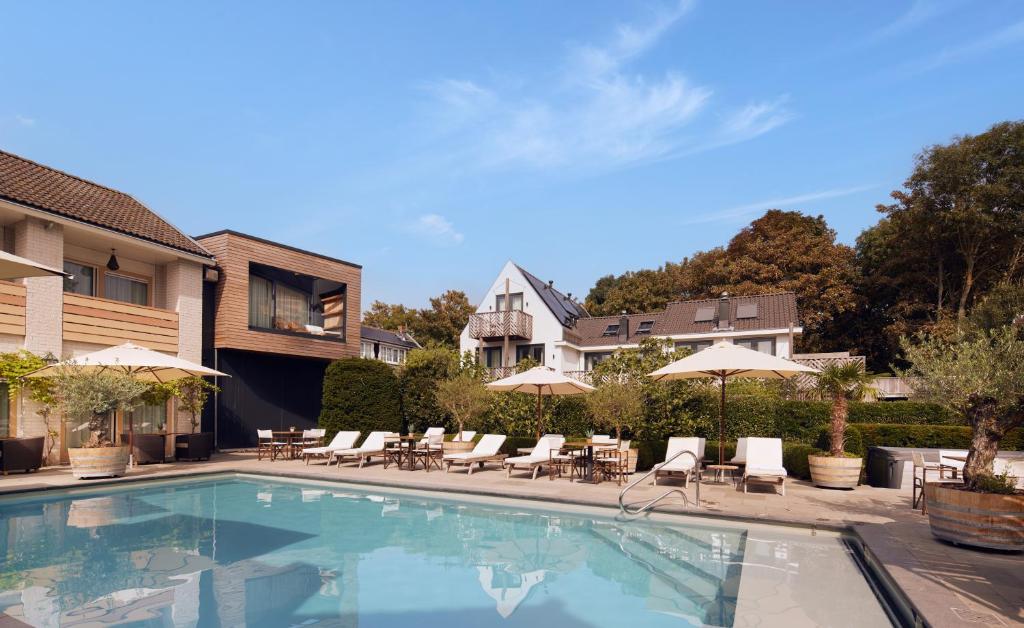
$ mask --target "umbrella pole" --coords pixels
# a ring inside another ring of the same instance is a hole
[[[133,415],[129,411],[129,469],[134,468],[134,436]]]
[[[541,404],[541,393],[538,387],[537,398],[536,411],[537,415],[536,436],[537,440],[539,440],[541,436],[542,409]]]
[[[718,464],[725,464],[724,459],[724,426],[725,414],[726,392],[726,379],[723,374],[720,378],[721,386],[719,428],[719,457]]]

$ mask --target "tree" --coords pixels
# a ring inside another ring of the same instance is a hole
[[[401,407],[403,420],[406,426],[413,425],[439,426],[444,424],[446,417],[444,409],[437,404],[436,393],[438,383],[450,377],[458,370],[459,356],[455,351],[441,346],[423,349],[416,349],[409,352],[405,363],[399,371],[399,384],[401,392]]]
[[[972,428],[972,439],[963,472],[964,484],[975,491],[993,476],[993,464],[1000,441],[1008,430],[1024,424],[1024,340],[1020,339],[1018,331],[1009,325],[996,329],[962,334],[954,341],[936,337],[919,337],[914,341],[905,338],[901,344],[911,368],[899,371],[901,376],[915,378],[914,391],[915,395],[945,406],[961,414]]]
[[[112,442],[108,430],[110,413],[118,411],[129,411],[141,404],[143,396],[151,389],[150,384],[138,380],[128,375],[112,372],[88,370],[74,364],[61,367],[53,378],[53,396],[57,405],[66,416],[88,422],[90,437],[85,447],[111,446]]]
[[[629,378],[607,379],[599,383],[595,390],[585,396],[586,405],[593,419],[595,427],[602,428],[614,428],[617,441],[621,441],[623,428],[632,428],[636,422],[642,419],[644,407],[644,395],[639,383]]]
[[[318,424],[327,430],[328,437],[341,430],[356,430],[366,433],[381,430],[398,432],[402,426],[399,385],[398,379],[392,367],[380,361],[360,358],[345,358],[331,362],[324,375],[322,407]]]
[[[208,399],[210,393],[219,391],[218,387],[201,377],[193,377],[182,378],[174,382],[174,394],[180,401],[184,410],[190,414],[191,431],[195,434],[200,422],[200,415]]]
[[[821,399],[832,401],[830,430],[831,434],[830,447],[830,456],[842,457],[844,453],[845,438],[850,400],[862,401],[874,378],[867,373],[859,362],[849,362],[845,364],[830,364],[815,375],[815,389]]]
[[[53,379],[44,377],[30,378],[25,376],[46,366],[48,361],[26,350],[22,349],[16,352],[0,353],[0,377],[7,381],[10,400],[13,402],[21,391],[27,391],[28,398],[36,404],[36,412],[42,420],[46,431],[46,440],[44,460],[50,459],[60,433],[51,423],[55,401],[53,395]]]
[[[467,428],[475,430],[480,427],[482,420],[490,405],[491,395],[484,386],[481,380],[468,373],[461,373],[452,378],[438,382],[436,396],[438,404],[448,412],[457,426],[457,431],[460,435]]]
[[[430,308],[412,309],[400,304],[391,305],[378,301],[373,302],[370,309],[363,313],[363,324],[389,330],[407,329],[423,346],[437,346],[457,349],[459,345],[459,337],[475,309],[464,292],[456,290],[448,290],[441,295],[430,299]]]

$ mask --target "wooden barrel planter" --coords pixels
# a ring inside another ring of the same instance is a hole
[[[808,460],[810,472],[813,484],[820,487],[844,489],[853,489],[859,484],[863,458],[855,458],[809,455]]]
[[[116,477],[124,475],[127,467],[129,447],[123,446],[116,447],[74,448],[67,448],[73,476],[78,479],[106,477]]]
[[[935,537],[954,543],[990,549],[1024,552],[1024,494],[1008,495],[972,492],[955,488],[948,488],[938,484],[925,484],[925,495],[931,531]]]
[[[444,453],[450,453],[467,452],[472,451],[475,447],[476,443],[472,441],[446,441],[443,445]]]

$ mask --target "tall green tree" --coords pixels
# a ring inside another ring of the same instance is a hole
[[[408,331],[424,346],[440,346],[454,349],[458,347],[458,338],[475,309],[464,292],[457,290],[449,290],[438,296],[430,299],[430,307],[421,309],[409,308],[400,304],[389,304],[379,301],[374,301],[369,309],[363,313],[363,324],[393,331],[404,328]]]

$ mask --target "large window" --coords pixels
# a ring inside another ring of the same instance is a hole
[[[145,281],[121,275],[106,273],[104,279],[104,298],[140,305],[149,305],[149,285]]]
[[[393,364],[402,364],[405,362],[407,350],[403,348],[398,348],[385,345],[381,345],[381,350],[382,358],[386,363]]]
[[[681,348],[689,349],[692,353],[696,353],[713,345],[713,342],[709,340],[706,341],[695,341],[677,342],[675,345],[676,349]]]
[[[591,371],[599,363],[605,359],[610,358],[613,352],[590,352],[585,354],[585,371]]]
[[[544,352],[545,344],[533,344],[531,345],[520,345],[516,346],[516,362],[518,363],[528,357],[542,365],[544,364],[545,350]]]
[[[761,338],[738,338],[734,340],[734,343],[740,346],[760,352],[772,355],[776,355],[776,349],[775,338],[769,337]]]
[[[167,425],[167,406],[164,402],[157,404],[140,406],[129,412],[124,425],[122,427],[122,431],[127,432],[130,420],[133,431],[137,433],[156,433],[165,432]]]
[[[345,320],[345,286],[341,283],[300,274],[255,263],[250,263],[248,325],[253,328],[302,333],[323,336],[344,338]]]
[[[502,347],[488,347],[483,349],[484,366],[488,368],[498,368],[503,366],[502,361]]]
[[[523,299],[523,293],[513,293],[509,295],[509,299],[511,306],[510,310],[522,311],[524,302]],[[500,294],[496,296],[496,311],[505,311],[505,294]]]
[[[88,296],[96,296],[96,284],[95,280],[96,270],[94,267],[66,260],[63,262],[63,271],[73,276],[64,278],[64,291],[66,292]]]
[[[361,357],[365,359],[375,359],[374,346],[372,342],[361,342]]]

